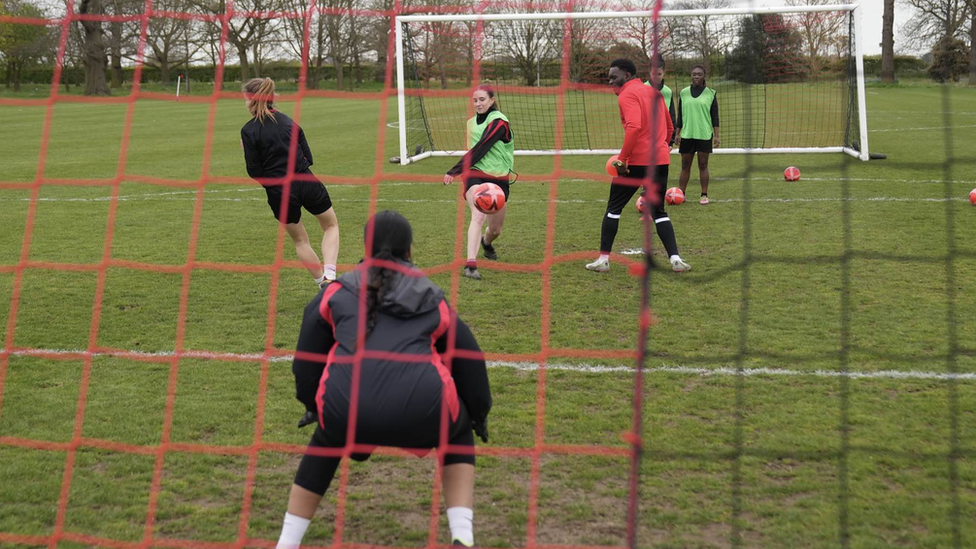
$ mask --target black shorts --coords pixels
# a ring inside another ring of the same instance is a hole
[[[332,208],[332,201],[324,185],[317,181],[296,181],[291,182],[287,211],[287,216],[283,218],[281,210],[284,185],[270,185],[265,187],[268,203],[276,219],[283,223],[299,223],[303,207],[315,216]],[[306,172],[306,175],[311,175],[311,172]]]
[[[507,204],[510,192],[510,182],[508,178],[496,178],[480,172],[473,172],[465,181],[465,185],[464,192],[466,197],[468,191],[471,187],[479,185],[483,183],[493,183],[499,186],[503,190]]]
[[[651,215],[655,219],[666,216],[664,199],[668,180],[669,164],[653,166],[653,174],[651,179],[649,191],[645,196],[642,185],[648,175],[649,166],[629,166],[629,174],[624,177],[615,177],[612,179],[606,214],[618,217],[618,218],[633,196],[639,191],[652,203]]]
[[[712,139],[686,139],[682,138],[679,147],[679,154],[692,154],[697,152],[712,153],[713,151],[713,143]]]

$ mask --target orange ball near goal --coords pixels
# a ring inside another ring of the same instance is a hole
[[[678,187],[671,187],[666,191],[665,196],[665,202],[670,205],[679,205],[683,203],[685,199],[685,196],[682,190]]]
[[[476,208],[481,212],[489,215],[497,213],[505,206],[506,200],[505,195],[501,187],[493,183],[482,183],[474,188],[474,203]]]
[[[789,166],[784,172],[784,177],[786,181],[796,181],[800,180],[801,175],[799,169],[794,166]]]
[[[976,189],[974,189],[970,192],[969,196],[969,200],[975,207],[976,205]]]
[[[606,173],[612,177],[617,177],[618,175],[617,171],[613,164],[615,162],[618,160],[618,155],[613,155],[607,160],[606,167]]]

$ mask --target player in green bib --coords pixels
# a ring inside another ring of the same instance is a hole
[[[644,82],[645,85],[650,86],[660,91],[664,98],[672,120],[672,124],[676,126],[676,120],[675,103],[672,89],[665,84],[665,61],[662,54],[657,54],[652,65],[650,73],[650,80]],[[672,144],[675,138],[672,137]]]
[[[708,160],[713,148],[720,146],[718,104],[715,91],[707,87],[705,79],[705,68],[701,65],[695,65],[691,72],[692,85],[681,90],[676,124],[677,142],[681,159],[681,169],[679,181],[680,190],[685,191],[689,180],[693,158],[697,152],[701,187],[701,195],[700,204],[704,205],[708,204],[708,189],[709,177]]]
[[[479,85],[473,92],[472,98],[476,115],[467,121],[467,144],[469,151],[448,171],[443,180],[445,185],[451,184],[456,177],[463,176],[465,187],[465,197],[471,212],[467,243],[467,259],[462,273],[466,277],[481,281],[482,277],[477,269],[477,253],[480,245],[486,259],[497,260],[497,254],[492,243],[501,235],[508,204],[510,178],[514,165],[514,144],[513,135],[508,119],[499,109],[493,88],[487,85]],[[484,214],[475,207],[473,189],[483,183],[494,183],[501,188],[505,196],[505,207],[491,215]],[[482,233],[486,220],[489,227]]]

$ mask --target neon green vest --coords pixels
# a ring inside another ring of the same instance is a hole
[[[673,93],[671,89],[667,85],[663,85],[660,91],[664,98],[666,103],[666,107],[670,110],[672,103],[672,99]],[[653,87],[649,81],[645,81],[644,84],[648,86]]]
[[[507,178],[514,167],[514,138],[508,144],[498,140],[481,160],[471,167],[494,177]],[[507,117],[499,111],[495,110],[490,112],[482,124],[477,124],[477,115],[468,120],[467,127],[467,148],[471,148],[480,140],[485,129],[492,121],[500,119],[508,123]]]
[[[680,91],[680,99],[682,119],[681,138],[688,139],[711,140],[713,136],[713,128],[710,111],[711,106],[715,96],[715,91],[710,88],[705,87],[701,94],[696,98],[692,96],[689,86]]]

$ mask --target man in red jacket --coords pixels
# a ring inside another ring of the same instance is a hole
[[[651,190],[649,202],[657,233],[665,248],[673,271],[681,273],[691,268],[679,255],[672,224],[664,208],[664,195],[666,190],[670,160],[670,143],[674,128],[664,99],[660,92],[652,87],[643,85],[637,77],[636,65],[629,59],[617,59],[612,62],[609,72],[609,82],[618,96],[618,104],[625,133],[624,142],[615,164],[618,175],[612,179],[608,204],[601,231],[600,258],[585,266],[589,271],[609,272],[609,256],[618,228],[621,213],[635,193],[645,185]]]

